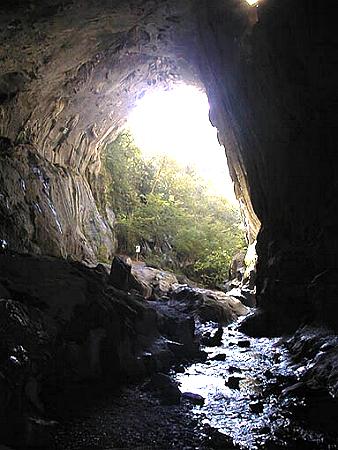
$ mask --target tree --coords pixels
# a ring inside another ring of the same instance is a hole
[[[141,244],[143,255],[146,259],[155,257],[165,268],[170,264],[189,276],[210,285],[221,282],[226,278],[232,257],[246,245],[244,232],[242,228],[239,211],[228,203],[225,198],[209,194],[204,182],[191,167],[182,167],[175,161],[166,156],[158,156],[147,160],[135,145],[129,134],[121,134],[115,142],[107,147],[104,161],[107,181],[108,201],[117,215],[119,251],[133,255],[136,244]]]

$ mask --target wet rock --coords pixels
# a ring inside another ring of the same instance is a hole
[[[202,336],[200,340],[201,344],[209,347],[220,346],[222,343],[223,329],[224,328],[220,327],[214,332],[214,334],[209,333],[209,332]]]
[[[230,436],[228,436],[216,429],[210,428],[208,431],[208,439],[206,443],[208,447],[213,448],[211,449],[233,450],[240,449],[238,448],[240,447],[236,446]]]
[[[53,429],[57,423],[54,421],[48,421],[38,418],[34,417],[30,417],[26,419],[26,433],[25,440],[27,447],[46,449],[47,448],[51,450],[56,449],[55,442],[53,436]]]
[[[161,403],[167,405],[175,405],[180,403],[181,397],[182,394],[177,385],[169,376],[162,373],[155,373],[151,378],[149,382],[145,387],[149,390],[155,391],[160,398]]]
[[[239,300],[220,291],[213,291],[206,289],[196,288],[192,288],[188,286],[178,286],[170,295],[172,300],[175,300],[184,311],[192,313],[199,318],[202,323],[205,323],[211,321],[222,325],[226,325],[236,320],[239,316],[246,315],[249,311]]]
[[[121,290],[126,291],[130,290],[131,266],[131,265],[124,261],[121,257],[115,256],[112,262],[109,278],[109,282],[117,289]]]
[[[264,426],[258,429],[259,433],[263,434],[267,434],[271,433],[271,428],[268,426]]]
[[[230,366],[228,370],[229,370],[229,373],[240,373],[243,371],[239,368],[234,366]]]
[[[181,397],[196,405],[203,405],[205,401],[204,397],[198,394],[193,393],[189,392],[183,392]]]
[[[237,344],[239,347],[244,348],[249,348],[251,344],[250,341],[251,340],[239,340]]]
[[[160,337],[156,338],[149,348],[143,355],[143,360],[148,374],[155,372],[163,371],[167,371],[175,362],[180,361],[186,356],[185,352],[183,350],[183,344],[177,343],[170,341],[161,335]]]
[[[231,389],[237,389],[237,391],[240,387],[240,382],[243,378],[239,376],[229,376],[227,380],[225,381],[225,385],[229,387]]]
[[[198,356],[200,352],[199,347],[199,343],[195,334],[195,322],[192,316],[175,308],[168,304],[161,302],[151,302],[151,306],[156,309],[158,316],[158,326],[160,333],[170,340],[179,344],[179,346],[172,344],[172,350],[176,352],[176,354],[183,358],[184,357],[190,358]]]
[[[272,379],[274,376],[274,375],[270,369],[268,369],[264,372],[264,376],[268,379]]]
[[[319,351],[324,352],[330,351],[331,350],[334,348],[335,348],[335,344],[331,342],[325,342],[319,349]]]
[[[308,389],[307,388],[305,383],[303,382],[298,382],[289,386],[282,390],[281,395],[285,397],[286,397],[294,395],[301,396],[299,395],[304,395]]]
[[[260,401],[249,402],[249,406],[252,412],[257,414],[263,412],[264,406],[264,404]]]
[[[225,361],[227,359],[227,355],[223,353],[222,353],[215,355],[209,358],[210,361]]]

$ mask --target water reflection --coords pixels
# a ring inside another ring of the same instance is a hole
[[[280,393],[280,386],[288,379],[290,385],[297,380],[292,367],[292,363],[286,350],[277,344],[279,340],[269,338],[249,339],[236,330],[236,324],[224,329],[222,346],[216,349],[207,347],[203,349],[208,353],[208,360],[204,363],[198,363],[188,367],[184,373],[177,374],[176,378],[183,392],[192,392],[201,395],[205,398],[204,406],[195,406],[194,413],[200,417],[203,416],[208,423],[225,434],[232,437],[235,443],[252,450],[262,448],[267,443],[272,441],[288,449],[288,439],[293,440],[300,437],[306,443],[312,442],[317,444],[323,441],[323,437],[320,433],[309,430],[295,419],[292,414],[292,408],[302,402],[294,397],[281,398]],[[333,444],[328,444],[324,448],[338,448]]]

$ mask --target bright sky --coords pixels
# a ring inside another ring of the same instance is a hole
[[[162,90],[148,92],[138,103],[129,115],[128,126],[138,147],[143,151],[146,156],[151,156],[155,154],[165,154],[177,160],[182,165],[195,166],[196,170],[210,185],[211,190],[215,193],[223,195],[231,202],[236,202],[234,194],[232,181],[229,174],[224,148],[219,145],[217,138],[217,130],[211,124],[209,120],[209,106],[206,94],[193,86],[180,85],[168,91]]]

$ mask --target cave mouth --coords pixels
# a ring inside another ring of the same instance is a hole
[[[138,100],[128,116],[126,125],[137,145],[146,157],[152,157],[156,155],[163,155],[176,160],[179,164],[193,168],[204,180],[214,194],[223,196],[234,205],[238,205],[234,192],[233,182],[230,177],[224,148],[217,139],[217,130],[210,122],[209,118],[210,108],[207,96],[204,90],[192,84],[180,83],[166,89],[157,89],[146,93],[142,98]]]
[[[107,144],[103,153],[102,164],[103,182],[108,207],[114,212],[116,219],[115,235],[117,244],[116,253],[123,257],[129,257],[133,264],[142,263],[185,275],[190,279],[209,287],[223,286],[227,281],[245,273],[244,258],[247,248],[247,235],[240,205],[235,196],[233,183],[230,177],[224,148],[220,144],[217,137],[217,129],[212,126],[209,118],[210,108],[206,92],[198,86],[180,82],[168,88],[151,89],[138,100],[127,116],[125,128],[111,144]],[[242,266],[231,270],[234,257],[242,261]],[[101,262],[105,262],[105,252],[100,252]]]
[[[93,264],[99,260],[102,252],[107,259],[111,259],[116,249],[114,237],[114,211],[105,209],[100,183],[102,152],[106,144],[115,140],[134,105],[142,97],[153,91],[174,87],[180,83],[185,83],[205,90],[210,102],[210,120],[217,129],[220,140],[226,149],[231,178],[235,183],[236,197],[244,207],[250,228],[250,243],[254,240],[258,230],[259,222],[253,210],[244,165],[236,151],[235,125],[226,119],[218,100],[220,87],[215,84],[216,78],[212,76],[210,54],[206,49],[213,14],[224,14],[225,25],[234,16],[238,16],[240,33],[247,30],[248,14],[252,8],[241,0],[233,11],[220,3],[209,10],[206,3],[195,11],[193,2],[175,2],[171,5],[161,2],[144,7],[137,2],[130,5],[118,1],[113,9],[108,1],[96,9],[88,5],[83,10],[75,3],[70,7],[47,8],[44,14],[33,14],[27,9],[29,16],[27,23],[22,18],[23,11],[8,10],[3,17],[9,24],[8,39],[15,33],[22,46],[22,54],[19,58],[6,47],[5,52],[13,63],[4,65],[4,73],[0,78],[0,94],[3,94],[2,113],[6,120],[0,134],[5,139],[0,145],[5,147],[0,183],[3,187],[0,199],[0,238],[13,250],[28,253],[66,257]],[[31,32],[31,23],[40,31],[36,34]],[[55,27],[48,26],[49,21],[55,20]],[[29,54],[29,47],[40,50]],[[39,33],[45,38],[42,48]],[[19,24],[15,22],[16,16],[20,16]],[[217,166],[226,168],[226,162]]]
[[[312,448],[318,450],[337,448],[336,426],[338,389],[337,362],[338,223],[337,216],[338,183],[337,178],[335,72],[337,37],[327,25],[332,12],[319,0],[267,0],[251,7],[252,0],[129,0],[76,1],[68,0],[2,0],[0,7],[0,424],[0,434],[14,434],[4,442],[19,448],[51,448],[49,414],[38,395],[50,386],[57,397],[64,387],[83,386],[88,395],[87,382],[110,379],[116,390],[118,381],[137,380],[154,372],[170,370],[173,358],[182,361],[198,357],[206,372],[220,362],[218,382],[227,389],[224,395],[214,391],[220,408],[211,412],[214,417],[221,413],[234,432],[246,429],[245,415],[257,438],[241,448]],[[113,287],[111,272],[97,262],[102,250],[109,261],[115,253],[116,208],[106,207],[100,185],[102,151],[107,141],[114,143],[133,105],[143,93],[178,80],[196,80],[205,87],[210,105],[210,118],[226,151],[231,177],[248,221],[250,243],[257,237],[257,313],[241,323],[241,331],[230,329],[222,339],[222,326],[242,315],[243,307],[233,297],[221,302],[184,287],[164,302],[143,301],[152,294],[143,283],[135,294],[127,286]],[[191,437],[197,436],[200,423],[188,424],[178,410],[174,421],[166,420],[167,406],[161,416],[156,402],[147,403],[158,417],[153,421],[137,412],[146,410],[142,391],[138,411],[134,397],[124,397],[132,410],[129,430],[123,405],[117,401],[121,422],[108,420],[106,407],[102,422],[96,414],[80,413],[90,419],[82,428],[72,427],[68,435],[82,441],[70,447],[81,449],[94,424],[106,423],[110,431],[119,430],[112,440],[100,425],[90,447],[153,448],[155,435],[156,448],[202,448],[237,447],[211,429],[213,441],[189,442],[188,429]],[[296,332],[294,336],[281,348],[267,337]],[[220,346],[220,353],[201,354],[199,346]],[[217,325],[199,334],[200,319]],[[161,377],[163,391],[173,391],[170,379]],[[229,389],[232,393],[235,422],[230,422]],[[238,360],[234,365],[229,357],[236,345]],[[183,422],[182,442],[174,425]],[[287,409],[276,415],[276,402]],[[295,410],[294,395],[299,398],[301,408]],[[174,390],[175,401],[181,402],[181,394]],[[260,339],[243,338],[243,331]],[[308,432],[298,426],[309,421]],[[142,437],[147,427],[149,432],[146,441]],[[319,431],[312,446],[314,431]],[[183,316],[176,312],[183,306]]]

